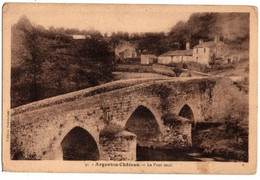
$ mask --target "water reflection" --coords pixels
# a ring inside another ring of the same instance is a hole
[[[205,156],[203,155],[199,152],[192,149],[184,150],[163,149],[159,148],[147,147],[142,147],[138,145],[137,146],[137,161],[206,161],[204,162],[209,161],[230,162],[235,162],[238,160],[232,159],[226,159],[222,157],[209,156]]]
[[[138,145],[137,146],[137,161],[201,161],[189,155],[188,156],[188,151],[179,150],[165,149],[156,148],[150,147],[142,147]]]

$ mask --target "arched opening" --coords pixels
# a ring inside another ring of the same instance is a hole
[[[62,150],[63,152],[63,160],[98,160],[99,158],[99,153],[97,145],[94,139],[91,134],[84,129],[80,127],[75,127],[65,136],[61,143]]]
[[[138,136],[137,137],[137,160],[149,160],[144,155],[144,151],[142,150],[147,147],[151,147],[158,143],[158,141],[160,133],[159,125],[155,117],[151,111],[147,108],[143,106],[139,106],[132,114],[128,120],[125,126],[125,130],[126,130],[133,133]]]
[[[194,116],[192,111],[190,107],[186,104],[185,104],[180,111],[178,115],[180,116],[191,120],[194,121]]]
[[[188,119],[191,120],[192,124],[191,129],[191,136],[192,146],[190,150],[192,152],[196,152],[197,150],[196,146],[197,142],[196,133],[196,126],[194,118],[194,115],[192,109],[186,104],[185,104],[180,111],[178,115],[180,116]]]

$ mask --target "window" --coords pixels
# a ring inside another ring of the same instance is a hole
[[[204,48],[204,54],[206,52],[206,48]]]
[[[198,57],[196,57],[196,61],[198,61]]]
[[[198,49],[196,49],[196,50],[198,54]]]

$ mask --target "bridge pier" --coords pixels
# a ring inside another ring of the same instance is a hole
[[[136,151],[137,139],[136,135],[127,131],[121,131],[121,132],[110,134],[104,134],[100,135],[100,160],[105,160],[124,161],[135,161],[136,159]]]
[[[165,117],[164,118],[164,128],[160,138],[162,146],[163,144],[165,148],[176,149],[183,149],[188,148],[192,146],[192,138],[191,136],[192,124],[191,120],[172,114]]]
[[[60,145],[57,149],[47,153],[48,154],[46,154],[42,156],[42,160],[63,160],[63,155],[62,148]]]

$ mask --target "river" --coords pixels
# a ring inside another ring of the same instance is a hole
[[[149,147],[143,147],[137,146],[137,161],[212,161],[229,162],[233,162],[236,160],[229,159],[225,159],[221,157],[206,157],[201,154],[202,153],[189,151],[178,150],[180,151],[168,149],[162,149]]]

